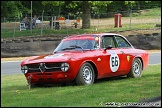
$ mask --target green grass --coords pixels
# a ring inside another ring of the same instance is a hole
[[[157,18],[159,18],[157,17],[161,15],[161,11],[160,8],[154,8],[152,9],[142,10],[141,13],[142,14],[137,15],[142,18],[143,17],[149,17],[153,16]],[[143,11],[143,14],[142,12]]]
[[[82,107],[86,106],[95,107],[100,107],[100,102],[104,105],[108,102],[138,102],[142,100],[156,97],[161,95],[161,65],[149,65],[147,69],[143,71],[143,74],[141,78],[128,78],[124,77],[116,78],[109,78],[98,80],[93,85],[83,86],[71,86],[73,85],[65,86],[54,85],[50,86],[37,87],[30,89],[28,89],[27,83],[24,74],[9,75],[5,75],[1,76],[1,106],[4,107],[58,107],[63,106],[67,107],[70,106],[77,107],[81,106]]]
[[[68,34],[66,33],[70,34],[74,34],[83,33],[90,31],[87,29],[88,30],[80,29],[75,30],[77,29],[71,29],[67,30],[67,29],[58,30],[44,29],[42,33],[43,36],[47,36],[55,34]],[[31,30],[26,30],[20,31],[19,29],[15,31],[15,36],[13,37],[18,37],[31,36],[40,36],[41,34],[41,29],[39,28],[37,29],[33,29],[31,33]],[[1,31],[1,38],[9,38],[14,36],[13,35],[14,31],[10,29],[9,30]]]
[[[130,29],[130,24],[122,24],[122,27],[118,28],[114,28],[114,25],[105,26],[104,28],[97,27],[98,28],[97,32],[104,32],[119,31],[131,30],[144,29],[150,29],[155,28],[156,23],[148,23],[146,24],[132,24]],[[96,27],[93,27],[90,29],[66,29],[58,30],[44,29],[42,33],[42,36],[49,36],[57,34],[58,34],[62,35],[60,34],[66,35],[64,34],[68,35],[75,34],[90,33],[94,32],[94,28]],[[18,37],[33,36],[41,36],[41,29],[37,28],[39,29],[36,29],[32,30],[32,34],[30,30],[26,30],[22,31],[16,30],[14,35],[14,31],[13,30],[9,30],[1,31],[1,38],[10,38],[14,37],[14,38]]]

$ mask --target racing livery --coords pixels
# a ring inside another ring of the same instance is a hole
[[[58,83],[65,83],[74,81],[77,85],[84,85],[93,84],[95,81],[95,79],[117,76],[121,76],[126,75],[130,77],[136,78],[141,77],[143,70],[148,66],[148,62],[149,54],[145,50],[139,49],[134,48],[130,42],[123,36],[118,34],[112,33],[99,33],[95,34],[84,34],[68,36],[61,40],[60,44],[56,48],[52,53],[44,55],[38,56],[34,56],[22,61],[21,66],[22,73],[24,74],[28,83],[30,87],[37,84]]]

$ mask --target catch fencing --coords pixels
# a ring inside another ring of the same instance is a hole
[[[82,28],[82,21],[81,17],[72,16],[64,15],[62,17],[56,16],[44,16],[43,14],[39,14],[41,15],[38,15],[38,19],[37,28],[34,29],[31,22],[29,24],[29,26],[26,26],[24,30],[23,27],[25,26],[21,23],[22,19],[14,18],[1,18],[1,38],[5,37],[9,35],[13,37],[14,38],[18,36],[36,36],[51,35],[56,33],[69,35],[69,33],[75,33]],[[161,12],[161,8],[157,8],[158,12],[156,16],[152,16],[147,13],[148,10],[140,10],[142,11],[137,10],[125,11],[112,12],[96,14],[91,14],[90,25],[91,26],[90,31],[99,31],[104,29],[106,31],[105,32],[121,30],[127,30],[146,29],[152,29],[161,28]],[[31,21],[31,17],[28,17],[29,19]]]

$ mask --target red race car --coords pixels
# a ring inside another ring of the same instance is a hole
[[[134,48],[128,40],[123,36],[118,34],[110,33],[100,33],[96,34],[88,34],[74,35],[65,37],[51,54],[49,54],[38,56],[34,56],[26,60],[22,61],[21,66],[21,71],[25,76],[28,83],[30,87],[36,84],[61,83],[74,82],[78,85],[84,85],[93,84],[96,78],[97,79],[116,76],[121,76],[126,75],[130,77],[136,78],[141,77],[143,68],[144,70],[148,65],[148,61],[149,55],[146,51],[139,49]]]

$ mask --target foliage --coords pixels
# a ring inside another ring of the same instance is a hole
[[[56,16],[60,15],[62,7],[63,6],[65,2],[63,1],[43,1],[41,2],[45,10],[45,12],[49,13],[49,15],[55,15]]]
[[[61,13],[65,15],[65,14],[69,15],[69,17],[76,15],[74,16],[79,17],[82,12],[81,7],[81,3],[83,2],[77,1],[66,1],[64,5],[65,8],[63,8]]]
[[[29,1],[21,1],[21,2],[23,6],[22,12],[23,16],[21,17],[27,16],[25,15],[29,16],[31,12],[31,2]]]
[[[91,14],[99,14],[104,12],[105,13],[112,11],[115,12],[121,11],[125,11],[131,9],[144,9],[152,7],[161,7],[161,1],[2,1],[1,4],[1,19],[2,17],[11,18],[20,18],[31,13],[31,10],[33,14],[34,15],[41,16],[41,15],[44,10],[44,15],[49,16],[63,16],[67,15],[68,17],[68,18],[72,16],[78,17],[82,17],[82,21],[83,25],[82,28],[90,28],[90,20]],[[81,5],[84,3],[89,4],[87,5]]]
[[[12,18],[10,17],[18,18],[22,17],[22,12],[23,6],[21,2],[19,1],[1,1],[1,17],[5,17]]]
[[[83,1],[32,1],[32,12],[36,14],[41,14],[43,10],[45,11],[46,15],[50,15],[55,14],[53,15],[66,14],[74,14],[76,15],[82,12],[81,6],[82,2]],[[91,7],[91,13],[97,12],[98,13],[108,12],[112,11],[123,10],[125,11],[126,10],[130,7],[132,7],[132,9],[145,9],[153,7],[161,7],[161,1],[88,1]],[[31,10],[31,1],[1,1],[1,17],[12,18],[19,17],[17,18],[21,17],[21,13],[24,17],[25,14],[30,14]]]

